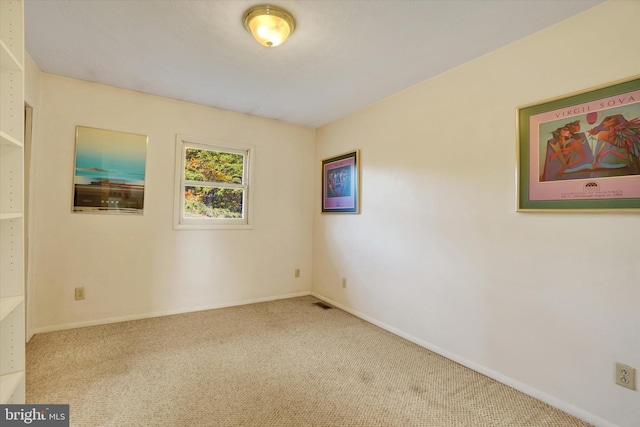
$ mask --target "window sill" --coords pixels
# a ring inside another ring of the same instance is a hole
[[[253,226],[249,224],[174,224],[174,229],[177,230],[246,230],[253,229]]]

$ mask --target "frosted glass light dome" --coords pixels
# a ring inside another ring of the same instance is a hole
[[[260,44],[267,47],[275,47],[283,43],[294,30],[295,26],[295,22],[292,16],[287,12],[282,9],[273,6],[265,5],[250,8],[244,15],[244,24],[247,29]]]

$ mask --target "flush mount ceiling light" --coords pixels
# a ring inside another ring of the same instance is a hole
[[[295,22],[292,16],[284,10],[270,5],[261,5],[249,9],[244,15],[244,24],[246,28],[261,45],[268,47],[274,47],[282,44],[295,29]]]

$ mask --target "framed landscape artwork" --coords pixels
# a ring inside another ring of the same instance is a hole
[[[631,79],[567,96],[523,107],[517,108],[518,138],[518,161],[517,188],[518,211],[640,211],[640,76]]]
[[[73,212],[124,214],[143,214],[144,201],[147,136],[129,133],[79,126],[76,126],[76,147],[74,181]]]
[[[323,160],[322,161],[322,213],[359,213],[360,204],[359,195],[359,169],[360,165],[359,150],[358,150]]]

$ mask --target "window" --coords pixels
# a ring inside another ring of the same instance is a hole
[[[244,149],[217,145],[193,138],[189,138],[178,135],[176,146],[176,203],[175,228],[250,228],[249,214],[249,202],[250,160],[252,149]]]

